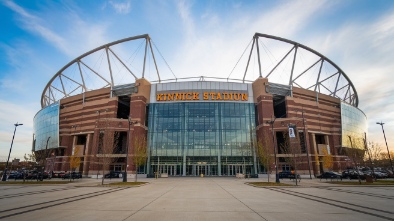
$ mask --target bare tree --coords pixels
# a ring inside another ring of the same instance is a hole
[[[34,159],[35,163],[36,161],[38,165],[40,167],[46,167],[47,157],[48,159],[50,155],[51,154],[49,153],[53,151],[49,148],[48,147],[49,141],[51,137],[48,137],[45,143],[44,142],[39,146],[41,146],[39,150],[37,150],[33,151],[31,155]]]
[[[26,179],[25,179],[27,174],[26,173],[26,169],[28,170],[32,168],[32,167],[37,165],[36,164],[35,152],[30,153],[32,154],[26,154],[25,152],[24,157],[24,161],[22,161],[22,164],[25,169],[24,171],[23,169],[23,181],[24,183]]]
[[[375,178],[375,166],[377,163],[380,157],[380,155],[382,148],[377,144],[373,142],[370,142],[366,143],[364,138],[365,145],[365,149],[367,153],[367,156],[366,154],[364,160],[365,162],[369,161],[371,169],[372,169],[372,177]]]
[[[293,137],[295,138],[289,138],[289,133],[285,132],[287,133],[283,133],[284,138],[284,142],[279,147],[286,156],[285,158],[284,158],[287,164],[291,166],[292,170],[294,170],[296,185],[298,185],[297,172],[297,166],[299,163],[299,157],[301,154],[301,147],[298,136]]]
[[[380,160],[382,151],[382,147],[378,144],[373,142],[369,142],[368,145],[368,151],[372,162],[375,163]]]
[[[42,150],[37,150],[39,151],[34,151],[32,154],[34,159],[37,164],[41,166],[45,166],[47,155],[50,154],[46,152],[48,151]]]
[[[147,145],[146,138],[144,137],[136,136],[138,137],[134,137],[133,148],[133,152],[132,157],[133,163],[135,167],[135,182],[137,182],[137,180],[138,168],[143,165],[145,165],[147,158]]]
[[[70,180],[71,182],[72,174],[71,172],[73,172],[77,169],[76,168],[80,166],[80,162],[81,162],[79,151],[80,153],[80,147],[76,146],[74,149],[73,153],[72,154],[69,159],[70,169]]]
[[[270,151],[270,146],[267,139],[260,139],[260,140],[256,142],[256,149],[257,154],[260,164],[264,166],[264,168],[266,168],[268,177],[268,181],[269,183],[270,170],[271,172],[270,168],[273,162],[274,162],[273,151]],[[269,136],[265,136],[263,137],[267,137]]]
[[[30,153],[32,154],[26,154],[25,152],[24,159],[27,163],[28,162],[36,162],[36,156],[35,152]]]
[[[102,186],[104,183],[104,178],[105,172],[110,170],[109,169],[110,165],[116,161],[118,157],[117,153],[119,148],[118,144],[119,142],[119,132],[115,131],[114,130],[107,127],[104,130],[100,131],[99,140],[98,152],[97,156],[100,162],[102,169],[103,176],[102,179]]]
[[[387,152],[383,152],[381,153],[380,154],[380,165],[383,167],[389,168],[390,166],[390,160],[389,156]],[[390,151],[390,156],[394,156],[394,151]]]
[[[320,164],[319,157],[319,153],[317,152],[315,152],[314,157],[316,167],[316,171],[314,168],[314,175],[316,179],[316,172],[320,171],[319,164]]]
[[[31,166],[30,170],[31,169],[34,167],[41,166],[42,161],[43,157],[41,156],[43,156],[42,152],[36,151],[32,151],[32,153],[31,154],[27,154],[27,156],[25,153],[25,157],[24,157],[26,161],[31,162],[30,166]]]
[[[326,169],[332,170],[333,164],[333,157],[329,152],[328,154],[328,150],[325,148],[324,147],[322,151],[323,153],[322,161],[323,165],[323,168],[328,168]]]
[[[365,153],[364,145],[364,141],[362,137],[356,138],[358,137],[349,136],[348,137],[350,144],[350,148],[346,148],[345,152],[348,157],[353,163],[355,165],[355,169],[357,173],[359,181],[360,185],[361,184],[361,180],[358,167],[363,161]]]

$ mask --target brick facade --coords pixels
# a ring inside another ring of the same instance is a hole
[[[82,171],[84,175],[94,175],[101,174],[102,166],[100,162],[100,133],[107,129],[118,132],[122,143],[122,148],[126,146],[129,152],[127,172],[132,174],[136,169],[133,165],[132,155],[136,137],[147,140],[147,105],[149,104],[151,83],[144,79],[137,79],[136,84],[139,91],[129,96],[130,104],[129,119],[122,119],[117,117],[118,105],[118,97],[112,97],[109,87],[62,99],[60,103],[59,128],[59,147],[54,151],[50,161],[55,171],[69,171],[68,159],[76,146],[81,148],[81,165],[77,170]],[[284,158],[293,157],[281,152],[279,142],[284,139],[278,137],[278,134],[286,134],[288,130],[288,125],[296,125],[297,142],[291,141],[291,145],[299,145],[301,139],[305,140],[311,166],[312,174],[320,174],[323,169],[321,163],[322,153],[318,151],[323,145],[328,148],[334,159],[333,170],[339,170],[346,167],[345,157],[340,155],[341,141],[341,120],[340,100],[332,97],[304,89],[292,88],[292,96],[283,97],[285,116],[275,118],[274,97],[270,92],[268,79],[258,78],[252,85],[254,102],[256,106],[256,141],[264,142],[270,146],[271,154],[274,154],[274,144],[277,148],[278,169],[281,170],[287,163],[283,161]],[[299,174],[309,174],[307,153],[303,152],[297,155]],[[114,153],[114,164],[118,165],[117,169],[124,169],[125,163],[125,151]],[[129,129],[129,122],[131,122],[130,126],[129,143],[125,143]],[[275,165],[271,165],[271,171]]]

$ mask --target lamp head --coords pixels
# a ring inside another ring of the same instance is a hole
[[[15,125],[14,123],[15,127],[23,125],[23,124],[16,123]]]

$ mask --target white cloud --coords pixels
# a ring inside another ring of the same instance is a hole
[[[35,109],[36,110],[39,109],[39,104],[36,104],[36,102],[33,102],[33,104],[29,103],[18,103],[18,101],[8,101],[0,99],[0,108],[1,106],[0,119],[1,125],[12,125],[17,122],[22,122],[24,125],[24,127],[32,129],[33,125],[32,120],[36,113]]]
[[[181,18],[185,35],[182,39],[181,45],[174,54],[175,56],[171,64],[177,64],[175,70],[177,77],[192,76],[205,76],[228,77],[228,75],[255,32],[261,32],[268,33],[280,36],[290,36],[303,29],[310,19],[315,16],[320,12],[327,9],[330,5],[323,1],[313,1],[306,3],[303,1],[294,1],[272,8],[265,8],[263,4],[260,4],[261,9],[255,8],[248,13],[234,13],[225,17],[219,17],[217,14],[204,12],[203,16],[193,15],[191,10],[193,6],[190,2],[180,1],[177,5],[178,12]],[[236,77],[242,78],[241,70]],[[201,20],[194,20],[197,18],[201,18]],[[193,69],[189,68],[192,64]]]
[[[375,19],[368,22],[359,22],[357,21],[349,22],[337,29],[332,30],[328,33],[320,33],[317,35],[312,35],[307,41],[313,47],[327,56],[343,69],[355,86],[360,100],[359,104],[359,108],[364,111],[368,118],[369,132],[369,139],[384,144],[382,132],[380,126],[375,124],[378,121],[386,122],[385,129],[388,134],[394,132],[394,93],[392,85],[394,81],[394,75],[392,74],[394,67],[392,60],[394,56],[394,42],[391,40],[394,39],[394,11],[388,11]],[[388,137],[388,143],[394,144],[394,138]]]
[[[5,55],[6,59],[5,58],[3,62],[12,67],[8,70],[3,71],[0,77],[0,90],[3,94],[7,94],[11,99],[15,96],[20,96],[18,95],[29,93],[33,90],[37,90],[37,84],[32,84],[32,80],[37,80],[43,78],[42,73],[49,72],[54,70],[52,65],[55,63],[52,59],[52,64],[50,64],[37,55],[37,52],[33,50],[24,42],[16,41],[12,46],[10,45],[0,43],[0,47]],[[25,98],[32,98],[32,96],[25,96]]]
[[[48,13],[41,11],[34,14],[27,11],[13,2],[8,1],[3,3],[15,12],[23,29],[34,34],[38,33],[43,40],[50,43],[45,49],[34,46],[30,42],[19,39],[14,41],[8,45],[4,43],[0,45],[6,54],[7,62],[10,68],[2,73],[0,80],[0,89],[8,93],[13,97],[17,94],[28,94],[31,99],[34,93],[29,92],[37,89],[36,98],[38,103],[41,91],[54,74],[64,65],[78,56],[103,44],[108,43],[107,34],[107,22],[91,23],[82,19],[78,14],[78,9],[66,6],[65,7],[70,9],[57,13],[55,10]],[[51,27],[46,21],[51,21],[54,14],[56,14],[56,19],[63,19],[64,22],[62,26]],[[59,58],[64,60],[57,67],[55,60]],[[60,55],[50,50],[53,48],[60,49]],[[57,37],[57,41],[52,41],[52,36],[55,32]],[[61,56],[64,54],[67,60]],[[54,55],[48,56],[49,52]],[[48,53],[41,53],[45,50]],[[46,33],[51,33],[51,35],[46,35]],[[42,33],[40,30],[46,30]],[[33,85],[32,82],[38,82]]]
[[[0,155],[0,160],[4,159],[8,154],[9,149],[11,142],[14,130],[14,123],[23,123],[23,125],[18,127],[16,133],[12,152],[11,157],[15,157],[19,158],[23,157],[23,153],[30,153],[31,151],[33,124],[33,118],[39,108],[39,104],[20,103],[18,104],[14,103],[15,101],[11,102],[0,99],[0,122],[2,122],[0,126],[0,144],[1,148]]]
[[[394,46],[394,44],[391,44],[392,38],[394,35],[394,14],[390,13],[386,14],[382,17],[369,29],[372,31],[368,32],[370,37],[371,42],[372,40],[372,44],[371,46],[379,50],[383,50],[387,52],[391,52]]]
[[[193,38],[194,40],[195,32],[195,27],[193,19],[193,17],[191,14],[191,7],[190,2],[189,2],[182,0],[178,2],[177,6],[178,12],[181,18],[183,25],[183,27],[186,31],[186,36],[189,38]]]
[[[361,99],[360,108],[366,110],[370,123],[370,133],[371,137],[381,138],[381,131],[379,125],[371,125],[380,120],[387,121],[384,128],[389,132],[394,130],[394,123],[388,123],[394,115],[393,106],[388,100],[394,100],[391,83],[394,82],[394,77],[391,73],[394,67],[391,60],[394,56],[394,12],[388,12],[370,23],[360,22],[347,23],[331,32],[315,34],[306,30],[312,21],[316,21],[320,14],[326,13],[336,2],[328,1],[288,1],[274,6],[268,5],[263,1],[246,10],[249,6],[243,2],[233,4],[234,11],[226,15],[217,10],[203,10],[200,16],[195,8],[192,1],[176,1],[176,8],[178,13],[174,13],[170,2],[147,2],[156,8],[148,10],[148,20],[154,17],[150,12],[154,11],[161,25],[178,33],[184,33],[180,35],[164,33],[178,41],[177,48],[171,48],[170,52],[163,54],[169,62],[177,77],[206,75],[226,78],[256,31],[295,40],[295,35],[310,36],[300,42],[320,52],[330,58],[346,72],[355,85]],[[5,1],[3,4],[15,12],[22,28],[30,33],[37,35],[72,59],[87,51],[109,42],[109,36],[116,36],[115,41],[119,37],[133,32],[123,26],[119,27],[111,24],[110,18],[100,17],[92,22],[76,10],[70,9],[65,12],[60,9],[49,16],[42,11],[31,11],[22,7],[11,1]],[[18,128],[18,140],[25,133],[26,147],[31,148],[31,126],[29,132],[24,132],[25,128],[29,129],[27,122],[32,122],[35,111],[39,109],[39,101],[34,101],[37,107],[28,109],[28,115],[20,105],[13,106],[12,102],[0,101],[0,119],[7,128],[0,127],[0,144],[7,148],[11,139],[12,125],[19,120],[26,124],[22,127]],[[47,75],[54,74],[49,71],[54,65],[43,71],[44,63],[40,68],[28,68],[23,65],[27,59],[20,59],[22,54],[15,46],[15,51],[9,50],[10,64],[19,72],[23,72],[27,74]],[[132,15],[131,11],[132,7],[131,1],[109,1],[106,5],[113,8],[117,13]],[[21,88],[15,87],[17,81],[22,82],[23,77],[16,78],[2,78],[0,88],[15,91]],[[56,13],[61,28],[52,26],[49,21]],[[144,17],[131,17],[141,19],[140,23],[149,26]],[[22,119],[9,119],[9,116],[22,116]],[[41,59],[37,53],[38,58],[33,62],[37,63]],[[33,58],[34,52],[29,55],[28,59]],[[394,144],[394,140],[389,140],[389,145]],[[9,106],[17,111],[10,112]],[[164,7],[157,9],[157,3]],[[235,76],[242,77],[242,71]],[[161,18],[166,18],[164,26]],[[122,29],[120,35],[117,29]],[[62,62],[63,66],[69,61]],[[180,16],[175,18],[174,14]],[[179,22],[182,26],[178,27]]]
[[[309,22],[315,18],[321,13],[329,9],[332,4],[326,1],[289,1],[284,4],[272,9],[270,9],[267,11],[262,11],[260,16],[255,19],[251,23],[250,29],[253,31],[261,32],[282,37],[289,38],[298,31],[303,29]]]
[[[44,25],[45,21],[29,13],[24,9],[12,1],[4,1],[5,5],[12,10],[21,16],[20,20],[22,23],[23,28],[31,32],[40,36],[46,40],[46,41],[50,42],[56,47],[62,51],[67,54],[71,54],[71,48],[67,47],[65,40],[59,35],[52,31]]]
[[[98,47],[109,42],[108,35],[108,23],[106,22],[92,23],[83,19],[77,14],[72,12],[66,17],[68,17],[66,29],[64,32],[64,36],[68,36],[65,39],[69,48],[75,49],[72,54],[72,58],[75,58],[86,52]]]
[[[33,15],[12,1],[5,1],[5,5],[20,16],[18,19],[21,23],[21,27],[26,30],[41,37],[70,58],[74,58],[89,50],[93,49],[101,44],[108,43],[108,39],[105,38],[107,33],[106,31],[108,24],[105,22],[91,23],[84,20],[77,14],[77,12],[70,7],[66,12],[62,11],[58,13],[58,17],[64,17],[66,22],[60,27],[59,26],[51,27],[49,23],[50,19],[44,19],[49,16],[41,12],[41,14]]]
[[[131,8],[131,1],[129,0],[126,1],[121,3],[118,1],[109,1],[110,4],[113,8],[118,14],[128,14],[130,12]]]
[[[184,41],[175,53],[174,60],[169,63],[178,65],[174,68],[177,77],[194,76],[204,75],[208,76],[227,77],[254,32],[260,32],[279,36],[290,39],[304,31],[310,24],[310,20],[316,20],[320,13],[325,13],[334,3],[315,1],[307,3],[303,1],[291,1],[273,8],[262,8],[259,14],[252,13],[237,15],[232,18],[219,17],[213,13],[204,13],[201,17],[202,21],[196,20],[197,15],[192,15],[192,6],[180,1],[178,5],[178,11],[182,19],[185,36]],[[303,43],[327,56],[344,70],[356,87],[360,100],[360,109],[364,110],[368,117],[370,139],[380,139],[381,130],[375,124],[379,117],[388,122],[394,114],[393,104],[394,96],[391,89],[394,78],[392,72],[394,65],[391,61],[394,55],[394,13],[390,11],[375,20],[368,22],[363,21],[351,23],[347,22],[340,28],[336,27],[332,32],[315,34],[311,33],[309,38],[303,39]],[[387,131],[394,131],[394,123],[384,125]],[[394,138],[388,142],[394,143]]]

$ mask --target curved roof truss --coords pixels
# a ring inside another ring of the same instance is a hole
[[[144,45],[142,68],[142,72],[140,66],[139,76],[144,78],[145,74],[146,64],[148,55],[151,55],[153,59],[158,79],[160,82],[160,77],[153,51],[151,40],[148,34],[126,38],[106,44],[87,52],[76,58],[70,62],[57,72],[48,83],[44,89],[41,98],[41,106],[44,107],[49,105],[63,98],[86,92],[87,91],[101,88],[96,86],[90,87],[92,85],[90,81],[101,81],[101,87],[113,87],[117,84],[114,78],[114,62],[118,63],[134,80],[138,78],[135,71],[131,70],[130,66],[125,59],[121,59],[119,54],[112,48],[121,43],[138,40],[143,40]],[[99,52],[103,52],[101,56],[105,58],[105,67],[99,67],[89,64],[83,60],[86,59],[91,55]],[[65,73],[66,71],[70,72],[73,66],[76,70],[77,74],[73,73]],[[90,75],[90,79],[87,79],[87,75]]]
[[[220,81],[247,82],[253,82],[253,79],[246,79],[247,74],[252,65],[251,58],[253,53],[256,57],[259,64],[257,68],[259,77],[269,78],[269,82],[285,85],[293,86],[314,91],[338,98],[356,107],[358,106],[358,96],[354,86],[346,74],[333,62],[318,52],[302,44],[286,39],[257,32],[253,37],[250,52],[247,58],[246,66],[242,79],[214,77],[191,77],[177,78],[159,51],[155,48],[164,61],[160,64],[168,67],[174,78],[161,80],[158,65],[149,35],[147,34],[126,38],[106,44],[85,53],[68,63],[53,76],[44,89],[41,98],[41,106],[45,107],[61,99],[101,88],[133,83],[135,79],[147,77],[154,82],[172,82],[183,81],[191,79],[198,80],[214,79]],[[264,39],[274,40],[288,46],[279,57],[267,67],[268,60],[261,51],[270,52],[263,42]],[[301,62],[303,53],[313,54],[312,62],[306,64]],[[152,69],[153,76],[148,75]],[[134,50],[129,50],[128,45]],[[287,69],[282,66],[287,65]],[[241,69],[240,74],[244,72]]]
[[[256,50],[258,63],[259,77],[262,77],[272,79],[279,66],[283,65],[284,61],[290,59],[291,65],[290,73],[287,74],[287,79],[282,78],[280,83],[314,91],[338,98],[356,107],[358,106],[358,97],[357,92],[353,84],[348,77],[336,64],[326,57],[318,52],[302,44],[286,39],[266,34],[256,33],[253,38],[253,42],[248,59],[243,79],[245,80],[252,54]],[[271,39],[283,42],[291,45],[290,49],[285,54],[278,62],[263,75],[262,66],[262,62],[259,43],[259,38]],[[298,61],[300,54],[300,48],[315,55],[315,62],[308,65],[302,64],[302,67],[296,72],[294,68],[302,63]],[[323,73],[322,68],[327,66],[331,66],[329,73]],[[308,74],[314,68],[318,70],[312,75]],[[305,79],[306,75],[308,79]]]

